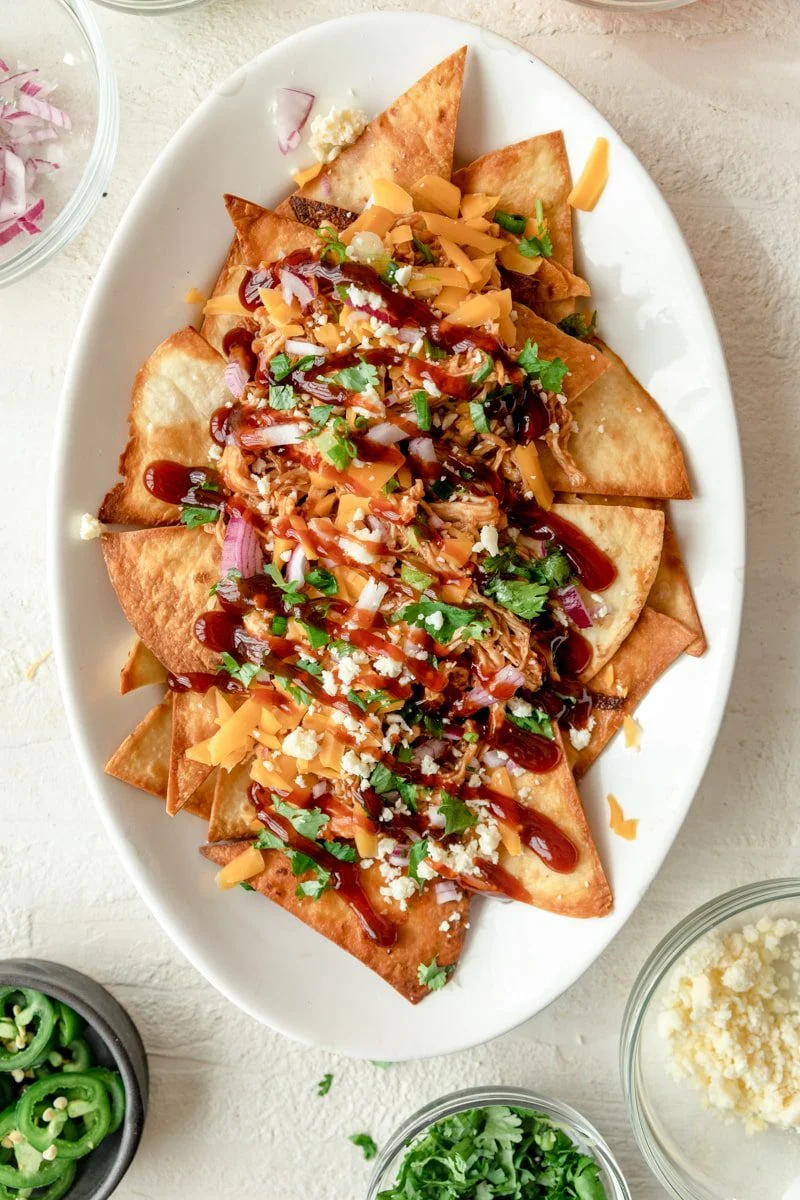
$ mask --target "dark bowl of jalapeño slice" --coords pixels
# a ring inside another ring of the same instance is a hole
[[[65,965],[41,960],[16,959],[0,962],[0,1200],[104,1200],[115,1191],[136,1153],[144,1124],[148,1094],[148,1069],[144,1048],[136,1027],[120,1004],[95,981]]]

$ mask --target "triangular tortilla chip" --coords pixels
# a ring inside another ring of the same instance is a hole
[[[615,563],[617,574],[615,580],[598,598],[608,611],[603,618],[595,617],[592,627],[580,631],[592,648],[592,659],[580,678],[587,680],[597,673],[610,659],[632,629],[646,601],[658,569],[663,541],[664,515],[658,510],[608,505],[569,505],[555,504],[552,511],[578,528]]]
[[[371,194],[373,180],[381,178],[391,180],[408,190],[425,174],[435,174],[447,179],[451,176],[455,135],[467,48],[463,47],[437,65],[367,125],[363,133],[296,194],[303,199],[320,201],[357,212],[365,208]],[[293,212],[290,197],[276,211],[281,215],[291,216]]]
[[[141,687],[156,683],[162,683],[166,681],[167,673],[163,665],[137,636],[132,645],[125,663],[120,672],[120,694],[124,695]]]
[[[219,767],[214,769],[211,773],[189,798],[181,810],[196,816],[208,822],[210,818]]]
[[[514,301],[524,304],[537,313],[552,321],[560,319],[550,315],[547,307],[578,296],[586,297],[591,295],[589,285],[581,277],[576,275],[563,266],[550,259],[542,259],[538,270],[535,275],[525,275],[509,270],[501,270],[501,277],[504,285],[510,288]]]
[[[567,835],[578,850],[579,856],[575,870],[567,874],[554,872],[530,848],[524,847],[519,855],[512,856],[503,848],[500,854],[500,865],[523,885],[535,906],[563,915],[574,917],[591,917],[607,915],[612,905],[612,894],[583,811],[573,775],[566,757],[563,753],[561,761],[553,771],[540,775],[528,772],[512,780],[517,802],[549,818]],[[564,749],[559,730],[555,729],[555,736]]]
[[[197,616],[208,607],[210,587],[218,580],[221,550],[216,537],[204,526],[190,530],[181,525],[165,528],[103,534],[101,540],[106,567],[124,614],[142,640],[171,673],[178,674],[206,669],[213,658],[193,637],[193,623]]]
[[[222,268],[211,293],[212,298],[224,295],[237,295],[245,269],[239,241],[234,235]],[[222,355],[224,336],[233,329],[249,323],[239,315],[221,313],[217,314],[205,314],[200,329],[200,335],[216,350]]]
[[[614,697],[624,697],[619,708],[605,709],[596,704],[593,710],[594,725],[588,745],[578,751],[567,741],[567,753],[576,777],[582,777],[622,725],[625,717],[631,715],[654,683],[686,649],[692,638],[691,632],[683,625],[646,605],[632,631],[606,666],[587,685],[591,691]]]
[[[539,357],[545,359],[559,358],[570,368],[562,383],[562,391],[569,401],[571,411],[574,400],[599,379],[609,369],[609,363],[595,346],[571,337],[523,305],[517,305],[517,314],[516,326],[518,351],[529,340],[537,345]]]
[[[263,262],[274,262],[295,250],[318,247],[321,243],[315,231],[293,219],[277,215],[273,212],[236,196],[225,194],[226,208],[235,227],[244,263],[254,267]]]
[[[168,459],[187,465],[206,465],[211,442],[209,420],[214,411],[231,398],[224,380],[225,360],[191,326],[170,336],[152,353],[138,373],[134,382],[129,420],[130,438],[118,465],[124,479],[107,494],[100,509],[100,518],[104,523],[160,525],[178,521],[179,507],[159,501],[145,487],[143,477],[146,467],[155,460]]]
[[[169,778],[167,794],[167,811],[170,816],[177,813],[213,770],[212,766],[194,761],[186,757],[186,750],[211,736],[217,731],[216,720],[217,715],[216,692],[212,687],[207,693],[190,691],[176,694],[173,707],[172,735]]]
[[[691,498],[691,491],[683,455],[678,439],[658,404],[632,376],[619,357],[599,340],[596,344],[610,368],[569,405],[575,425],[569,443],[569,452],[587,481],[579,490],[593,493],[680,499]],[[544,446],[540,453],[544,474],[554,490],[568,490],[571,486],[564,472]]]
[[[105,772],[122,781],[162,799],[166,798],[169,769],[173,695],[169,692],[162,702],[153,707],[126,738],[105,765]]]
[[[374,971],[412,1003],[417,1003],[429,994],[427,987],[419,983],[418,970],[420,963],[430,963],[434,956],[440,966],[453,966],[459,958],[464,940],[469,904],[467,897],[439,905],[432,887],[408,900],[406,913],[380,895],[384,880],[376,865],[360,872],[360,881],[375,911],[393,921],[398,926],[398,937],[394,946],[388,950],[376,944],[365,932],[358,917],[336,891],[326,890],[318,900],[295,897],[298,880],[292,873],[287,856],[278,850],[266,850],[264,854],[265,870],[248,882],[261,893],[348,952]],[[205,845],[199,849],[202,855],[222,867],[246,849],[247,840]],[[439,926],[456,911],[461,916],[444,931]]]
[[[677,539],[668,521],[665,522],[664,539],[659,567],[648,598],[648,607],[681,623],[693,633],[693,640],[686,646],[686,653],[698,657],[704,653],[707,645],[701,621],[697,610]],[[568,503],[612,504],[665,510],[664,502],[634,497],[607,497],[596,495],[578,495],[574,493],[563,493],[558,498]]]
[[[289,198],[291,213],[295,220],[316,230],[323,225],[329,225],[341,232],[355,221],[358,214],[348,209],[314,200],[307,199],[298,193]]]
[[[210,815],[208,837],[210,842],[241,839],[248,836],[252,832],[254,820],[258,828],[254,804],[250,801],[249,790],[252,782],[250,772],[252,760],[248,759],[245,763],[240,763],[229,772],[222,770],[218,771],[213,803]]]

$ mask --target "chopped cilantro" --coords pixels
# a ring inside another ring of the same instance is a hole
[[[356,647],[351,643],[341,638],[335,638],[331,644],[331,648],[339,655],[348,656],[355,652]]]
[[[318,1096],[323,1097],[329,1093],[333,1079],[332,1073],[326,1073],[317,1085],[317,1092]]]
[[[414,246],[421,255],[425,263],[432,264],[434,261],[434,255],[430,246],[415,234],[412,234]]]
[[[370,1160],[376,1157],[377,1153],[377,1146],[373,1138],[368,1134],[363,1132],[349,1135],[349,1140],[361,1149],[365,1160]]]
[[[316,808],[301,808],[283,801],[277,796],[273,794],[272,799],[273,807],[277,813],[287,819],[298,834],[312,841],[317,839],[321,830],[328,824],[329,816]]]
[[[445,836],[457,833],[462,833],[477,823],[477,817],[467,805],[455,796],[446,791],[442,791],[439,813],[445,818]]]
[[[427,986],[430,991],[437,991],[444,987],[449,976],[454,970],[453,966],[440,967],[437,962],[437,958],[435,955],[429,964],[420,963],[418,967],[418,978],[420,985]]]
[[[296,663],[297,668],[314,677],[321,677],[322,673],[322,665],[313,659],[299,658]]]
[[[272,409],[282,411],[293,409],[296,405],[296,396],[292,385],[271,385],[269,389],[269,405]]]
[[[418,426],[421,431],[428,431],[430,428],[430,410],[429,406],[428,395],[424,390],[413,392],[412,399],[414,407]]]
[[[338,265],[343,263],[346,257],[346,247],[339,238],[336,230],[331,226],[322,226],[316,230],[317,236],[321,239],[322,243],[321,257],[326,257],[329,253]]]
[[[317,426],[322,427],[326,425],[336,406],[329,404],[313,406],[309,411],[309,416],[312,422]]]
[[[519,236],[524,233],[527,221],[526,216],[519,214],[513,214],[497,209],[494,214],[494,222],[498,224],[501,228],[515,235]]]
[[[355,445],[349,437],[350,429],[345,420],[341,418],[335,418],[332,423],[327,424],[319,433],[314,435],[317,445],[324,456],[338,471],[345,471],[357,454]],[[349,368],[346,370],[354,370],[357,368]]]
[[[546,1115],[530,1109],[493,1105],[459,1112],[431,1124],[423,1136],[410,1144],[399,1166],[395,1182],[380,1194],[380,1200],[491,1200],[608,1200],[596,1160],[576,1147],[569,1135]],[[426,982],[429,969],[420,965],[420,981]]]
[[[271,634],[278,636],[284,636],[288,627],[288,620],[287,616],[277,615],[272,618],[270,629]]]
[[[426,336],[423,340],[423,348],[425,356],[432,361],[440,361],[446,357],[446,351],[432,343],[430,339]]]
[[[298,898],[318,899],[330,884],[331,874],[307,855],[290,847],[279,837],[267,829],[262,829],[253,843],[257,849],[276,849],[286,854],[289,859],[292,872],[296,877],[310,871],[314,871],[315,879],[298,883],[295,893]]]
[[[474,744],[478,742],[478,735],[475,731],[469,730],[463,734],[463,740],[470,744]]]
[[[479,401],[470,401],[469,406],[470,416],[475,430],[479,433],[489,433],[490,430],[484,405]]]
[[[525,344],[517,359],[518,363],[528,375],[539,380],[542,388],[548,392],[559,393],[564,377],[568,372],[568,366],[558,357],[551,360],[538,358],[538,344],[528,339]]]
[[[302,705],[309,706],[312,702],[312,696],[304,689],[300,686],[291,682],[287,678],[283,678],[282,682],[286,691],[295,702]]]
[[[428,849],[428,844],[427,840],[423,839],[414,843],[409,852],[408,873],[409,877],[415,882],[419,891],[423,890],[425,880],[420,878],[418,871],[419,865],[427,857]]]
[[[388,495],[397,490],[400,486],[399,482],[396,478],[392,477],[384,484],[382,490],[385,495]]]
[[[228,653],[226,652],[221,655],[222,662],[218,669],[221,673],[223,671],[241,683],[247,689],[260,669],[258,665],[251,662],[240,663]]]
[[[319,877],[309,880],[299,882],[295,889],[295,895],[299,898],[307,897],[316,900],[320,898],[329,885],[330,874],[325,871],[325,878]],[[323,868],[316,868],[322,872]]]
[[[439,601],[421,600],[407,605],[394,616],[393,621],[402,620],[410,625],[419,624],[441,644],[449,643],[460,630],[462,640],[466,637],[477,637],[488,628],[488,623],[480,618],[479,610],[462,608]]]
[[[182,507],[180,517],[180,523],[191,529],[208,523],[217,522],[219,515],[219,510],[215,507],[211,507],[187,505]]]
[[[454,483],[443,477],[435,481],[430,486],[430,491],[439,499],[444,501],[448,500],[456,489]]]
[[[331,571],[324,568],[315,568],[306,575],[305,582],[327,596],[335,596],[338,591],[338,584],[336,578]]]
[[[525,257],[531,258],[542,257],[552,258],[553,250],[552,240],[546,230],[537,236],[525,237],[521,239],[517,247],[518,252]]]
[[[365,701],[359,693],[358,693],[352,689],[346,693],[346,697],[350,702],[358,707],[361,711],[366,712],[368,707]]]
[[[411,747],[401,745],[397,750],[396,756],[398,761],[402,763],[409,763],[413,761],[413,751]]]
[[[360,393],[371,387],[376,387],[379,381],[377,369],[374,365],[361,360],[357,365],[345,368],[334,373],[331,378],[342,387],[349,391]]]
[[[315,362],[315,357],[310,355],[293,360],[283,351],[269,362],[269,371],[273,378],[279,383],[295,370],[303,370]]]
[[[594,335],[596,327],[597,312],[593,311],[587,319],[586,313],[578,312],[569,314],[558,322],[558,327],[563,332],[577,339],[584,340]]]
[[[412,811],[416,812],[416,806],[417,786],[391,770],[382,763],[378,763],[372,772],[369,778],[370,785],[378,795],[384,795],[391,792],[397,792],[402,800]]]
[[[358,855],[354,847],[344,843],[334,840],[322,842],[322,847],[339,860],[349,862],[354,862],[358,861]]]
[[[410,563],[404,562],[401,566],[400,575],[401,581],[422,592],[434,582],[434,577]]]
[[[546,584],[530,582],[523,580],[493,579],[484,589],[486,594],[514,614],[528,620],[532,620],[541,615],[545,609],[550,587]]]
[[[400,264],[393,260],[391,258],[386,264],[382,272],[382,276],[386,282],[393,285],[396,281],[396,273],[400,268]]]
[[[329,640],[328,634],[324,630],[302,621],[301,623],[308,637],[310,645],[312,649],[320,649],[326,646]]]
[[[572,575],[572,567],[564,552],[557,546],[551,542],[544,558],[538,559],[523,557],[514,546],[505,547],[500,553],[485,560],[483,566],[484,573],[497,576],[509,576],[547,585],[551,588],[560,588],[568,583]],[[491,589],[494,581],[485,588],[487,594],[492,595]]]
[[[239,886],[244,890],[249,892],[253,892],[257,890],[252,884],[245,880],[246,881],[240,881]]]
[[[471,378],[471,383],[478,385],[483,384],[492,372],[494,364],[492,358],[486,353],[481,365]]]
[[[271,563],[265,567],[265,572],[273,581],[283,594],[284,604],[288,607],[293,607],[302,603],[304,598],[300,591],[297,583],[293,581],[287,582],[275,564]]]
[[[543,736],[551,740],[554,738],[551,720],[547,713],[540,709],[534,709],[530,715],[524,717],[518,716],[509,711],[506,712],[507,719],[516,726],[528,732]]]

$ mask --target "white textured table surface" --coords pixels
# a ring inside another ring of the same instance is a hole
[[[571,80],[611,119],[659,183],[690,241],[721,327],[738,405],[749,495],[749,570],[742,645],[727,718],[695,806],[664,868],[637,913],[609,951],[568,994],[517,1032],[470,1053],[383,1070],[291,1044],[239,1014],[196,974],[162,933],[116,862],[82,782],[67,734],[51,659],[27,682],[24,671],[51,646],[45,595],[44,518],[52,428],[68,351],[87,290],[120,215],[162,145],[210,88],[261,49],[306,25],[370,5],[306,0],[283,8],[270,0],[219,0],[208,7],[174,17],[146,18],[95,10],[119,79],[122,115],[119,155],[107,197],[83,234],[56,260],[0,297],[0,400],[5,462],[1,478],[5,602],[0,630],[0,735],[3,771],[0,811],[0,956],[30,954],[61,959],[98,977],[128,1006],[146,1041],[152,1073],[150,1118],[136,1162],[117,1194],[123,1200],[210,1200],[362,1197],[368,1169],[346,1135],[365,1128],[379,1141],[412,1109],[454,1087],[493,1082],[525,1085],[560,1096],[580,1108],[604,1131],[621,1160],[637,1200],[655,1200],[661,1193],[639,1157],[627,1125],[617,1072],[617,1036],[625,998],[644,955],[678,918],[728,885],[797,871],[795,799],[800,777],[794,753],[797,729],[800,560],[792,530],[800,468],[797,398],[800,357],[797,275],[800,246],[797,163],[800,146],[800,4],[795,0],[706,0],[670,14],[634,17],[594,13],[561,0],[434,2],[430,10],[481,21],[521,43]],[[317,1099],[315,1082],[328,1070],[335,1076],[329,1097]]]

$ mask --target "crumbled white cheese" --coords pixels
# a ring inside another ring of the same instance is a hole
[[[569,726],[569,735],[570,741],[574,749],[580,752],[588,746],[591,739],[591,728],[587,727],[579,729]]]
[[[395,660],[386,655],[379,655],[373,663],[374,670],[380,675],[387,678],[395,678],[400,675],[403,669],[402,663]]]
[[[512,697],[509,701],[508,705],[509,709],[514,716],[521,718],[531,717],[533,710],[533,706],[519,697]]]
[[[357,776],[363,779],[368,778],[377,759],[367,754],[361,754],[349,748],[343,755],[341,761],[341,769],[344,774]]]
[[[340,545],[343,551],[353,560],[361,564],[370,565],[375,561],[375,556],[363,543],[352,538],[341,537],[340,541]]]
[[[319,746],[318,736],[316,732],[298,727],[290,732],[284,739],[282,745],[283,753],[291,757],[310,760],[316,757]]]
[[[424,754],[421,761],[420,766],[421,773],[424,775],[433,775],[437,773],[437,765],[434,759],[428,754]]]
[[[394,280],[402,287],[406,287],[412,278],[413,268],[411,265],[405,265],[396,269],[394,276]]]
[[[321,679],[322,685],[326,693],[331,696],[336,696],[338,692],[338,687],[332,671],[323,669]]]
[[[493,862],[497,859],[497,848],[501,840],[500,830],[495,822],[481,822],[476,827],[475,831],[478,838],[478,847],[481,856]]]
[[[739,930],[706,936],[698,942],[673,972],[658,1021],[659,1032],[669,1045],[668,1071],[675,1079],[685,1079],[702,1094],[703,1106],[719,1113],[729,1124],[735,1116],[743,1120],[749,1133],[772,1125],[784,1129],[800,1126],[800,923],[766,917]]]
[[[377,294],[353,285],[348,288],[348,298],[351,305],[354,309],[375,308],[381,308],[383,303],[381,297]]]
[[[336,670],[342,683],[348,688],[359,674],[359,666],[354,660],[352,656],[341,659],[337,666]]]
[[[441,630],[444,623],[444,614],[439,610],[428,615],[425,619],[425,623],[432,629],[437,632]]]
[[[402,912],[407,908],[407,901],[416,893],[416,886],[413,880],[406,875],[401,874],[394,878],[385,886],[379,889],[382,896],[397,903]]]
[[[87,512],[81,516],[80,525],[80,538],[83,540],[91,540],[99,537],[103,531],[103,525],[96,517]]]
[[[309,147],[317,159],[326,163],[334,160],[343,148],[355,142],[366,126],[367,122],[366,114],[360,110],[348,107],[339,107],[334,105],[327,114],[317,116],[311,121],[310,128]]]

